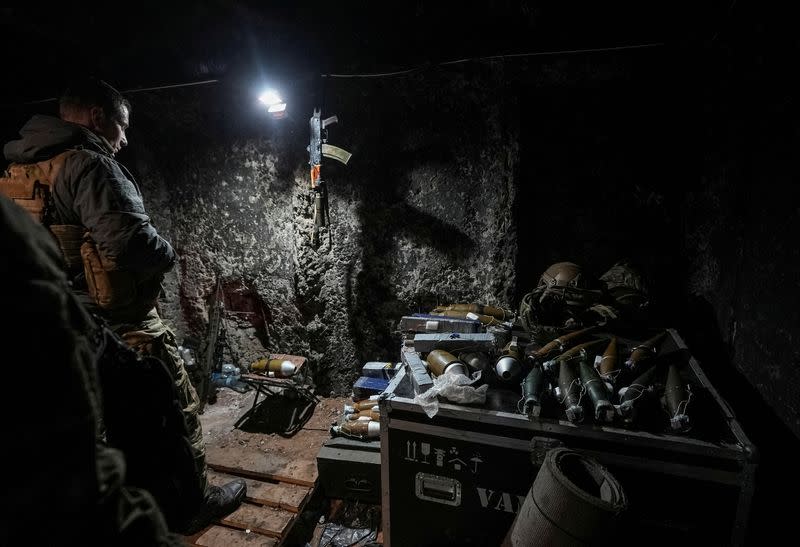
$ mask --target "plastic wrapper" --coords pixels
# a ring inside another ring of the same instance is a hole
[[[489,384],[483,384],[478,387],[474,386],[480,379],[482,372],[478,371],[471,376],[460,374],[444,374],[434,378],[432,387],[423,393],[416,395],[414,401],[422,407],[427,416],[431,418],[437,414],[439,409],[439,397],[458,404],[485,404]]]
[[[324,527],[321,539],[319,545],[327,547],[347,547],[356,546],[361,547],[366,546],[374,542],[377,537],[376,531],[368,528],[350,528],[339,523],[328,522]]]

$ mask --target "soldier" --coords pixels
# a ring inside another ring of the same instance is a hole
[[[19,364],[18,382],[4,390],[4,406],[15,411],[4,427],[6,460],[9,465],[0,494],[0,545],[34,545],[38,544],[142,546],[183,545],[180,536],[169,533],[162,513],[151,494],[127,483],[124,454],[104,443],[101,433],[103,404],[98,378],[100,355],[97,324],[77,301],[70,289],[59,250],[49,233],[9,199],[0,194],[0,252],[9,259],[0,262],[0,280],[5,288],[4,304],[15,314],[2,330],[3,348],[18,347],[16,360],[7,359],[7,379],[14,373],[14,361]],[[51,536],[41,529],[44,514]]]
[[[131,104],[121,93],[105,82],[94,78],[84,78],[73,83],[58,101],[60,118],[38,115],[31,118],[20,131],[21,139],[6,143],[4,150],[6,159],[13,162],[8,173],[23,176],[35,167],[50,179],[50,193],[40,218],[59,241],[74,289],[87,309],[100,315],[128,345],[141,355],[154,356],[167,365],[173,377],[188,430],[191,455],[184,464],[177,463],[178,458],[164,458],[147,449],[147,438],[116,438],[128,450],[129,478],[133,483],[148,489],[158,501],[172,529],[190,533],[212,520],[233,511],[245,496],[246,484],[239,478],[221,487],[208,485],[202,430],[198,415],[199,400],[179,354],[173,332],[162,322],[155,305],[160,294],[163,277],[174,265],[176,256],[171,244],[158,233],[145,209],[139,187],[128,170],[113,158],[126,144]],[[174,462],[173,480],[163,481],[166,461]],[[187,467],[194,470],[190,480],[186,472]]]

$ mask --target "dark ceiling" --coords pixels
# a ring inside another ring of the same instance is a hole
[[[696,6],[690,18],[673,4],[634,1],[589,3],[516,1],[451,3],[418,0],[406,2],[352,1],[310,2],[301,0],[280,2],[168,2],[121,5],[110,3],[101,9],[77,8],[75,3],[62,3],[44,10],[32,7],[0,7],[5,75],[1,101],[5,106],[56,97],[72,73],[92,72],[127,90],[223,78],[257,79],[296,77],[326,73],[383,72],[463,58],[542,51],[600,48],[649,43],[667,43],[712,33],[723,17],[728,3],[719,0],[702,9]]]

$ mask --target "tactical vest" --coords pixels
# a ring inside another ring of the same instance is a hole
[[[83,226],[73,225],[53,224],[53,186],[65,164],[67,159],[78,151],[74,150],[67,150],[47,160],[35,163],[12,163],[0,179],[0,191],[29,213],[35,221],[46,226],[55,237],[61,249],[69,271],[74,271],[82,266],[81,248],[86,230]]]
[[[14,163],[9,166],[0,181],[0,191],[32,215],[35,221],[45,225],[54,236],[62,252],[68,271],[71,275],[83,270],[89,295],[101,308],[108,310],[120,310],[131,307],[135,302],[137,294],[136,284],[132,275],[128,272],[117,270],[114,264],[110,264],[100,255],[95,244],[84,226],[78,225],[53,224],[53,191],[55,183],[68,158],[80,150],[67,150],[47,160],[28,164]],[[153,304],[149,297],[143,305],[149,309]]]

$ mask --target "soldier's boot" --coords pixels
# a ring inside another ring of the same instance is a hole
[[[210,484],[206,489],[204,500],[197,512],[180,532],[185,535],[191,535],[201,530],[213,522],[233,512],[240,505],[246,494],[246,482],[242,479],[235,479],[219,487]]]

